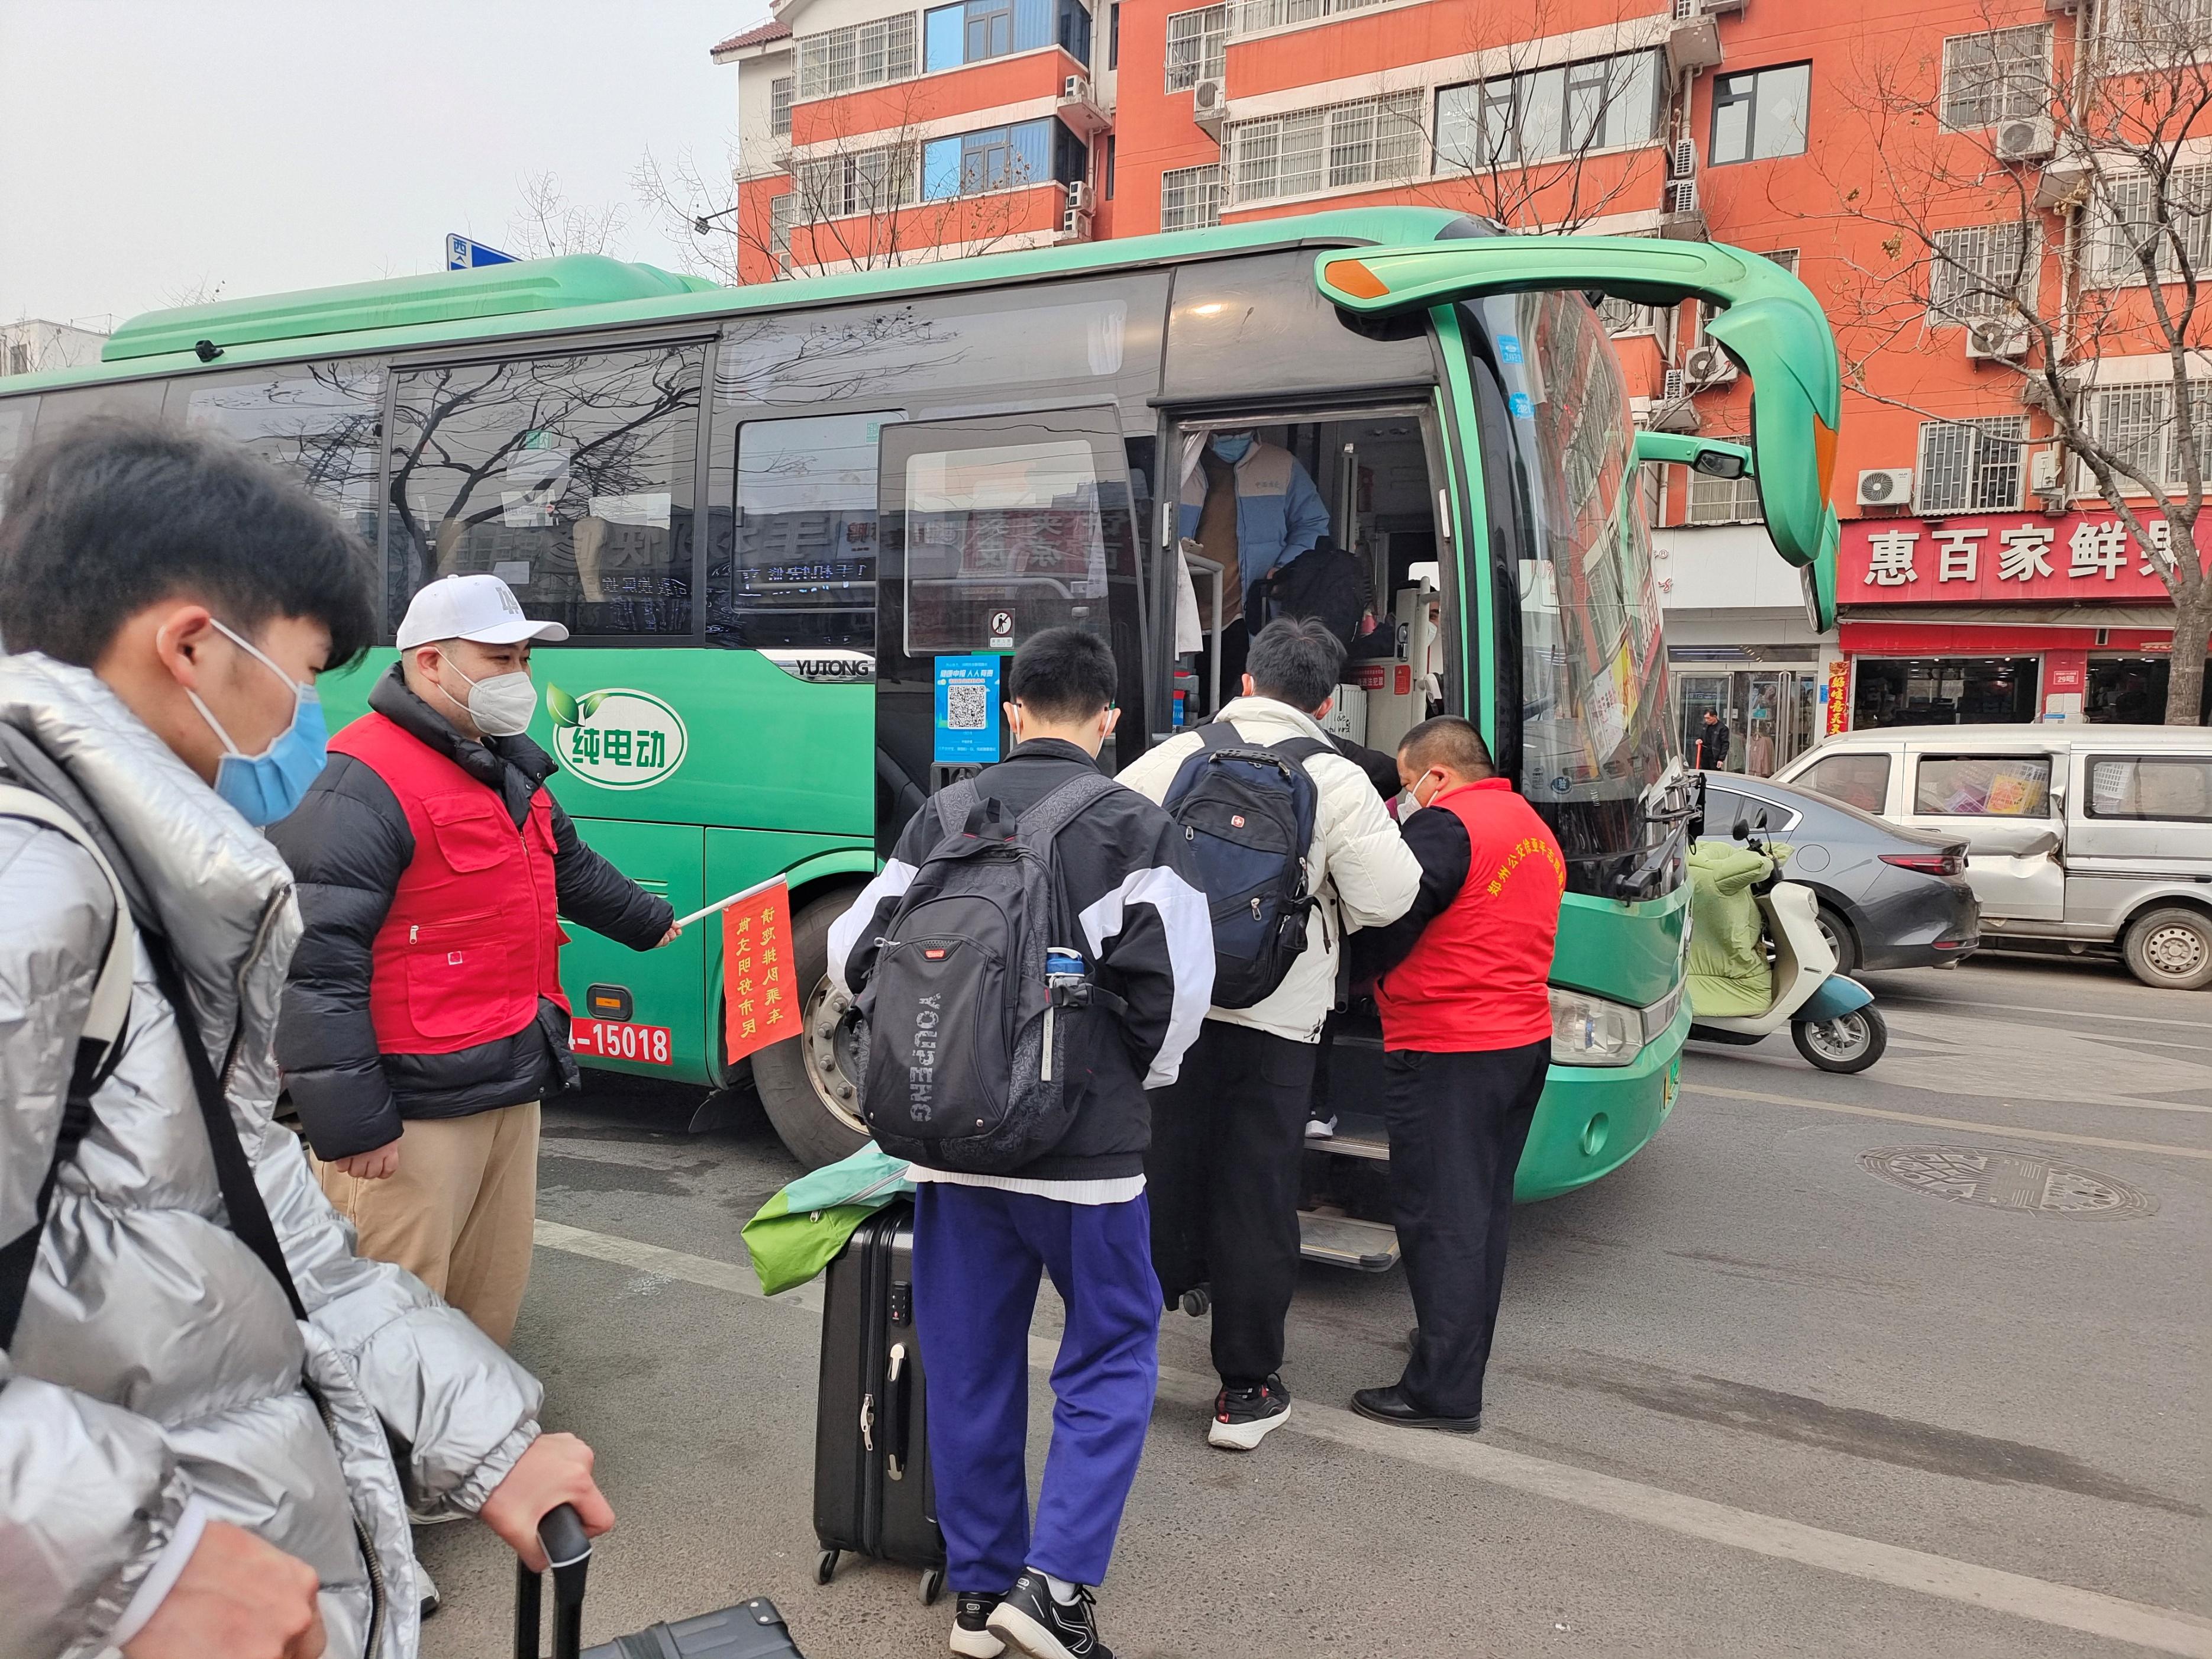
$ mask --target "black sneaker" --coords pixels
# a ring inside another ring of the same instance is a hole
[[[997,1659],[1005,1650],[1005,1643],[988,1627],[989,1618],[1004,1597],[997,1593],[962,1592],[957,1596],[955,1625],[951,1636],[951,1651],[967,1659]]]
[[[1256,1389],[1224,1389],[1217,1397],[1213,1419],[1208,1430],[1208,1443],[1217,1448],[1238,1451],[1255,1449],[1267,1434],[1287,1420],[1291,1398],[1277,1374]]]
[[[1025,1570],[988,1617],[988,1629],[1030,1659],[1114,1659],[1111,1651],[1097,1638],[1090,1589],[1079,1585],[1073,1602],[1060,1602],[1054,1595],[1044,1574]]]

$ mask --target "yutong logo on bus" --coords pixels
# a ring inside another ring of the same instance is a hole
[[[674,708],[656,696],[629,688],[605,688],[575,697],[549,684],[546,693],[547,710],[553,722],[556,757],[566,769],[585,781],[610,789],[640,789],[667,778],[680,766],[688,747],[688,731]]]

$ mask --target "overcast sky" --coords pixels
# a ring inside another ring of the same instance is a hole
[[[763,0],[0,0],[0,322],[33,316],[100,326],[219,284],[225,298],[441,269],[446,233],[507,246],[526,179],[549,173],[577,205],[624,208],[629,224],[611,252],[673,267],[676,250],[632,191],[630,173],[648,148],[665,166],[690,150],[705,173],[726,177],[726,149],[734,128],[735,70],[710,63],[711,46],[767,16]]]

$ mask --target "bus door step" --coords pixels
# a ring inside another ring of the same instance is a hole
[[[1308,1260],[1369,1273],[1385,1273],[1400,1261],[1400,1247],[1394,1228],[1385,1224],[1300,1212],[1302,1255]]]
[[[1345,1112],[1339,1116],[1335,1133],[1326,1137],[1310,1137],[1304,1142],[1307,1152],[1386,1162],[1389,1156],[1386,1133],[1382,1117],[1371,1114]]]

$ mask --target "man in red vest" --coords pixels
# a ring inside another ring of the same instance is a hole
[[[1480,1430],[1485,1376],[1503,1284],[1515,1176],[1547,1075],[1552,1026],[1547,983],[1565,878],[1564,859],[1553,831],[1496,769],[1480,733],[1464,719],[1440,715],[1411,728],[1398,749],[1398,772],[1419,808],[1402,821],[1403,836],[1424,868],[1419,897],[1400,922],[1353,935],[1355,977],[1371,978],[1383,1027],[1385,1096],[1394,1211],[1418,1322],[1410,1358],[1398,1384],[1355,1393],[1354,1410],[1387,1424],[1468,1432]]]
[[[331,761],[295,811],[270,832],[295,874],[305,930],[283,995],[276,1054],[326,1194],[358,1231],[360,1254],[404,1266],[503,1346],[510,1340],[531,1265],[540,1101],[577,1080],[558,966],[562,915],[640,951],[676,938],[670,903],[641,889],[580,841],[567,815],[542,787],[557,763],[525,734],[537,697],[527,672],[532,641],[565,640],[565,626],[531,620],[499,577],[472,574],[441,579],[418,591],[397,634],[401,659],[369,694],[369,712],[330,740]]]

